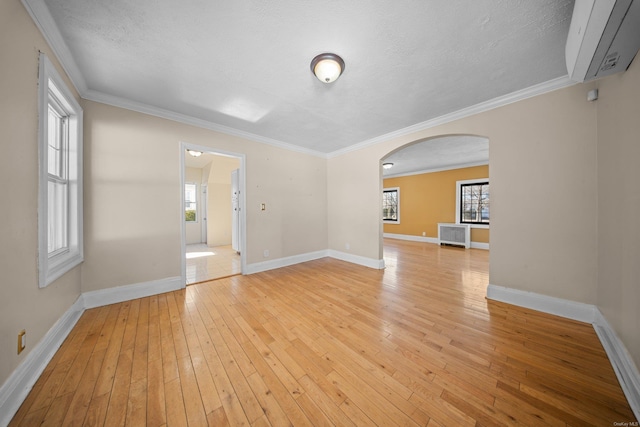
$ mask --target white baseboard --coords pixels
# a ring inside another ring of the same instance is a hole
[[[600,311],[596,306],[519,290],[507,288],[490,284],[487,289],[487,298],[559,316],[592,324],[605,350],[623,391],[636,418],[640,421],[640,373],[624,344],[619,338]]]
[[[299,255],[271,260],[247,265],[244,274],[252,274],[292,265],[326,257],[334,258],[375,269],[384,269],[384,259],[377,260],[333,250],[323,250],[321,251],[313,252]]]
[[[77,322],[84,311],[84,303],[81,295],[76,301],[58,320],[29,353],[24,360],[14,371],[0,388],[0,426],[7,426],[46,367],[49,362]]]
[[[347,253],[334,250],[329,250],[329,256],[333,258],[364,266],[375,269],[384,269],[385,267],[384,259],[373,259],[361,256]]]
[[[84,308],[88,309],[131,300],[173,291],[184,288],[181,277],[178,276],[130,285],[122,286],[83,293],[84,303]]]
[[[184,287],[180,277],[173,277],[154,281],[89,292],[81,294],[76,301],[60,318],[35,346],[22,362],[0,388],[0,426],[6,426],[11,420],[35,383],[85,310],[88,309],[176,290]]]
[[[401,240],[420,242],[427,243],[438,244],[438,238],[430,237],[419,236],[399,234],[389,233],[383,233],[383,237]]]
[[[471,244],[471,248],[475,249],[490,250],[489,243],[475,242],[474,242],[472,240]]]
[[[623,391],[637,420],[640,420],[640,374],[638,369],[625,346],[600,311],[596,308],[596,317],[593,323],[594,328],[608,356]]]
[[[431,237],[408,235],[389,233],[383,233],[383,237],[388,238],[410,241],[421,242],[425,243],[438,244],[438,237]],[[478,249],[489,250],[489,243],[475,242],[471,241],[471,248]]]
[[[327,250],[318,251],[282,258],[275,259],[257,263],[248,264],[245,269],[244,274],[252,274],[292,265],[317,259],[323,258],[329,256],[329,254]]]
[[[487,298],[555,315],[587,323],[592,323],[595,319],[595,306],[593,305],[576,302],[525,291],[489,284],[487,288]]]

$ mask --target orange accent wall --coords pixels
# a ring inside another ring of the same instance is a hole
[[[400,187],[400,224],[384,223],[384,232],[388,233],[419,236],[426,231],[426,237],[437,238],[437,223],[455,223],[456,195],[456,181],[474,179],[489,178],[489,167],[487,165],[392,178],[383,179],[384,188]],[[489,243],[489,229],[471,228],[471,238],[472,242]]]

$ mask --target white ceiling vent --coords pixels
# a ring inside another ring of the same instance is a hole
[[[640,48],[640,0],[575,0],[574,8],[565,50],[567,68],[569,76],[572,80],[580,82],[591,80],[626,70]]]

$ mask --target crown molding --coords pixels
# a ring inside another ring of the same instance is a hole
[[[545,82],[429,120],[363,141],[329,153],[325,153],[284,142],[186,115],[88,89],[86,82],[46,5],[44,0],[21,0],[24,6],[53,51],[80,96],[85,99],[135,111],[178,122],[235,136],[292,151],[328,159],[414,133],[493,109],[548,92],[567,87],[576,84],[567,75]]]
[[[317,151],[244,131],[187,115],[137,102],[124,98],[106,94],[95,90],[87,90],[81,95],[84,99],[109,105],[154,116],[201,128],[202,128],[238,137],[292,151],[323,158],[327,158],[327,154]]]
[[[89,89],[85,80],[58,28],[44,0],[21,0],[25,8],[49,45],[65,72],[68,76],[81,98],[114,106],[190,125],[231,135],[288,150],[318,157],[327,158],[327,154],[288,143],[239,130],[212,122],[141,103]]]
[[[86,82],[59,30],[48,8],[43,0],[22,0],[23,5],[47,42],[77,91],[81,96],[87,89]]]
[[[327,154],[328,158],[336,157],[350,152],[355,151],[400,137],[421,131],[474,115],[542,94],[578,84],[572,80],[566,75],[561,77],[545,82],[514,92],[435,118],[367,140],[352,145],[343,149],[337,150]]]

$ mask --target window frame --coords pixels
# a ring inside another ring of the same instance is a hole
[[[199,214],[198,210],[199,204],[199,185],[195,182],[185,182],[184,195],[185,195],[184,199],[185,207],[185,223],[191,223],[195,224],[199,223]],[[186,219],[187,204],[195,203],[195,218],[192,222]],[[190,185],[195,187],[194,193],[195,197],[195,201],[191,202],[192,201],[187,201],[187,192],[186,187]]]
[[[38,172],[39,176],[38,187],[38,287],[44,288],[84,261],[83,230],[83,111],[80,105],[52,63],[44,53],[40,53],[39,60],[38,91],[38,151],[39,161]],[[65,202],[61,206],[65,208],[66,230],[62,230],[67,245],[49,253],[49,182],[66,183]],[[62,136],[65,140],[61,162],[65,177],[49,174],[49,104],[67,122]]]
[[[392,224],[400,224],[400,187],[391,187],[387,188],[383,188],[382,197],[382,205],[383,223]],[[397,220],[389,219],[385,219],[384,216],[384,193],[387,192],[393,192],[394,190],[397,194]]]
[[[483,223],[461,222],[461,205],[462,187],[466,185],[473,185],[486,184],[490,186],[490,182],[489,178],[480,178],[478,179],[464,180],[456,181],[456,208],[455,212],[456,216],[456,224],[464,225],[468,225],[472,228],[489,229],[491,224]],[[491,218],[488,219],[491,221]]]

